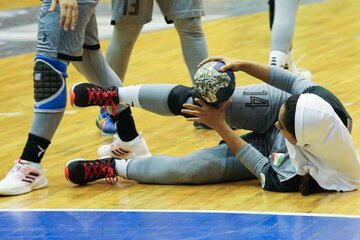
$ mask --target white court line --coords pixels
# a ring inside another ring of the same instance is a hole
[[[68,114],[75,114],[79,111],[66,111],[63,113]]]
[[[13,113],[0,113],[0,116],[13,116],[22,115],[25,113],[23,112],[15,112]]]
[[[350,106],[354,103],[343,103],[344,106]]]
[[[284,212],[259,211],[236,211],[214,210],[174,210],[168,209],[170,210],[135,209],[2,209],[0,212],[38,212],[36,211],[42,212],[46,211],[53,212],[58,212],[62,211],[73,212],[152,212],[175,213],[217,213],[240,214],[247,214],[262,215],[264,214],[271,215],[298,216],[304,216],[327,217],[334,217],[351,218],[360,219],[360,215],[331,214],[311,213]]]

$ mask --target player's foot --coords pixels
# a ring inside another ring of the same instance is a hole
[[[100,109],[100,112],[96,120],[96,124],[97,126],[100,130],[102,134],[102,135],[107,136],[116,134],[116,129],[115,125],[112,121],[110,116],[102,106]]]
[[[312,76],[311,72],[308,70],[304,68],[297,68],[296,65],[302,58],[301,58],[296,62],[294,61],[293,50],[290,50],[287,54],[280,51],[271,51],[270,54],[269,59],[269,63],[270,65],[280,67],[285,69],[298,76],[303,77],[309,80],[311,80]]]
[[[107,183],[114,184],[118,181],[118,177],[115,173],[115,160],[112,158],[107,158],[95,160],[85,160],[81,158],[77,158],[70,161],[65,165],[65,176],[67,180],[73,183],[78,184],[84,184],[95,181],[101,179],[106,178]]]
[[[27,193],[33,190],[47,187],[48,183],[47,179],[44,176],[42,169],[41,164],[19,159],[15,161],[15,165],[7,175],[0,183],[0,195],[17,195]]]
[[[125,142],[120,139],[118,135],[114,135],[115,139],[112,143],[113,144],[104,145],[98,148],[98,154],[100,157],[107,156],[111,156],[117,158],[121,158],[130,159],[135,158],[150,157],[152,156],[149,150],[146,142],[140,131],[138,136],[133,140],[129,142]]]
[[[291,49],[287,54],[287,59],[286,64],[287,70],[296,75],[307,79],[310,80],[312,79],[312,75],[310,71],[304,68],[297,68],[296,64],[300,62],[298,61],[301,61],[302,57],[297,60],[297,62],[296,62],[294,61],[293,50]]]
[[[285,69],[286,68],[287,68],[286,63],[288,56],[287,54],[280,51],[271,51],[269,57],[269,65],[274,66],[280,67]]]
[[[78,83],[73,86],[70,92],[71,104],[74,107],[85,107],[98,105],[96,106],[104,106],[105,110],[109,104],[113,109],[114,112],[115,107],[119,102],[118,96],[117,87],[113,87],[109,89],[104,89],[101,87],[93,84],[87,83]]]

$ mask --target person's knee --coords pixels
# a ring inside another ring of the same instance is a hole
[[[63,112],[66,107],[66,101],[67,97],[66,90],[66,80],[67,75],[66,71],[68,66],[64,63],[57,60],[40,56],[35,57],[34,76],[34,97],[35,99],[34,112]]]
[[[126,37],[132,37],[136,39],[138,36],[143,27],[143,25],[142,24],[132,23],[121,23],[123,24],[118,24],[114,26],[113,34],[116,34],[116,37],[121,37],[119,36]]]
[[[181,113],[181,109],[184,109],[183,104],[187,102],[189,98],[194,98],[195,96],[195,92],[194,88],[187,87],[182,85],[178,85],[171,90],[168,97],[168,106],[170,111],[175,115],[182,115],[186,117],[188,117],[188,115]]]
[[[174,20],[174,25],[178,32],[181,37],[190,37],[195,38],[204,37],[204,33],[202,28],[201,19],[202,18],[197,17],[196,18],[192,18],[178,19]]]

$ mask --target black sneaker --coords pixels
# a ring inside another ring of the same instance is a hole
[[[113,109],[113,113],[115,111],[115,107],[119,102],[118,96],[117,87],[113,87],[109,89],[104,89],[100,86],[88,83],[78,83],[73,86],[70,92],[71,105],[74,107],[102,106],[105,108],[109,105],[111,105]]]
[[[85,160],[81,158],[77,158],[70,161],[65,165],[65,176],[67,180],[73,183],[78,184],[87,184],[85,183],[96,181],[96,180],[106,178],[107,183],[111,184],[115,184],[118,180],[117,176],[114,169],[115,167],[115,160],[112,158],[107,158],[95,160]]]

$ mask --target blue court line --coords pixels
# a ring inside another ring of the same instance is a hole
[[[360,216],[340,215],[301,214],[283,213],[241,212],[211,211],[176,211],[166,210],[162,211],[150,210],[72,210],[68,209],[60,210],[6,210],[0,211],[0,239],[120,239],[246,239],[324,239],[328,240],[335,239],[339,240],[346,239],[360,239]]]

